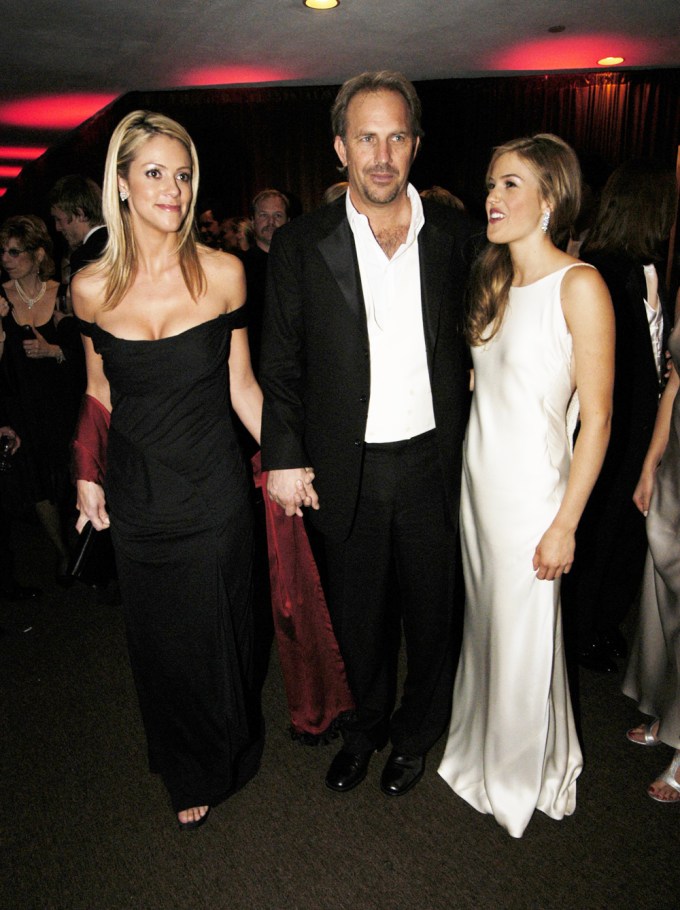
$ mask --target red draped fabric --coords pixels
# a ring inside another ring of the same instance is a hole
[[[353,709],[354,705],[348,686],[344,665],[333,631],[319,575],[305,530],[303,520],[297,516],[287,517],[283,509],[266,496],[267,473],[261,471],[259,451],[252,459],[255,484],[264,490],[273,617],[280,661],[294,734],[318,737],[331,731],[341,715]]]
[[[95,397],[86,394],[83,397],[75,435],[72,445],[72,469],[74,481],[80,479],[102,484],[106,473],[106,457],[108,436],[111,414]]]

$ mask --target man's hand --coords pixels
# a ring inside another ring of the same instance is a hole
[[[283,508],[287,516],[297,515],[302,518],[302,507],[310,507],[316,510],[320,509],[318,496],[313,486],[314,473],[312,468],[290,468],[270,471],[268,475],[267,490],[269,497]]]

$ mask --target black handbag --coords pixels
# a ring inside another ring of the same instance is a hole
[[[106,586],[111,580],[116,578],[115,563],[112,544],[109,530],[96,531],[89,520],[81,531],[70,558],[66,573],[67,577],[78,580],[89,586]]]

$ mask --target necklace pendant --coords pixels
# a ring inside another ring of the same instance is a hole
[[[46,291],[47,284],[44,280],[41,283],[40,289],[35,297],[29,297],[22,288],[18,279],[14,279],[14,287],[19,297],[26,305],[29,311],[33,308],[34,305],[42,299]]]

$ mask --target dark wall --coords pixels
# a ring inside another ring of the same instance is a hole
[[[680,140],[680,69],[629,72],[447,80],[418,83],[426,135],[411,177],[419,190],[436,183],[449,188],[474,208],[481,203],[485,170],[492,147],[513,137],[544,131],[554,132],[571,142],[579,153],[588,179],[597,186],[612,168],[629,157],[656,156],[674,167]],[[306,211],[316,206],[324,189],[340,178],[330,132],[329,111],[338,86],[235,89],[193,89],[127,94],[96,115],[23,170],[0,201],[0,219],[12,214],[33,212],[48,217],[44,198],[57,177],[78,171],[101,181],[106,148],[113,128],[123,115],[139,107],[164,112],[185,125],[197,145],[201,167],[201,196],[221,199],[233,214],[247,214],[249,200],[261,188],[271,185],[288,191]]]

